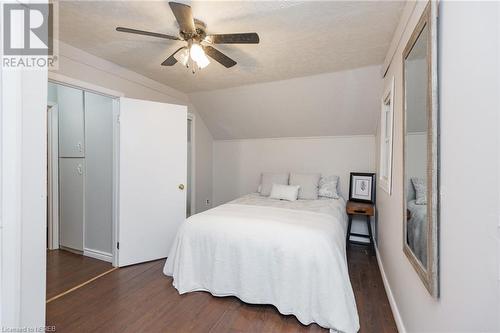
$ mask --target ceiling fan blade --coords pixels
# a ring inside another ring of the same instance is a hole
[[[235,61],[216,49],[210,46],[204,46],[203,48],[206,54],[227,68],[228,68],[232,67],[237,64],[236,61]]]
[[[180,51],[186,48],[187,47],[182,47],[178,49],[161,64],[163,66],[172,66],[176,64],[177,63],[177,59],[175,57],[176,54]]]
[[[169,5],[179,25],[181,31],[188,33],[195,33],[195,26],[191,8],[190,6],[180,3],[173,2],[169,2]]]
[[[207,38],[210,41],[215,44],[258,44],[260,40],[258,33],[234,33],[232,34],[218,34],[208,35]]]
[[[122,27],[118,27],[117,26],[116,31],[130,33],[155,37],[167,39],[172,40],[181,40],[180,38],[160,33],[146,31],[128,28]]]

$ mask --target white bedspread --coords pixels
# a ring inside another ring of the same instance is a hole
[[[408,243],[410,247],[421,263],[424,263],[424,267],[427,262],[427,232],[426,234],[427,226],[427,205],[417,205],[415,200],[412,200],[407,203],[407,208],[411,214],[410,218],[407,223],[407,231]]]
[[[344,200],[323,200],[299,201],[292,203],[264,198],[254,195],[250,195],[191,217],[181,225],[164,268],[164,273],[173,277],[173,285],[181,294],[193,291],[207,291],[216,296],[235,296],[248,303],[259,304],[273,304],[283,314],[294,314],[302,324],[316,323],[333,331],[348,332],[357,332],[359,328],[358,314],[347,268],[345,245],[346,221]]]

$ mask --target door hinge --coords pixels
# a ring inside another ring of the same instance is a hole
[[[117,249],[119,249],[119,245],[120,245],[118,241],[116,245],[117,247]]]

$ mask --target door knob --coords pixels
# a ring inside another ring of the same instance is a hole
[[[184,190],[184,186],[185,188],[184,184],[181,184],[177,187],[181,190]]]

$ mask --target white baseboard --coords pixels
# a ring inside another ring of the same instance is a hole
[[[112,263],[112,254],[97,250],[85,248],[83,254],[85,256],[86,256],[100,260]]]
[[[390,305],[396,324],[399,333],[406,333],[406,329],[401,316],[391,289],[380,257],[377,246],[375,246],[377,260],[383,282],[385,289]]]

